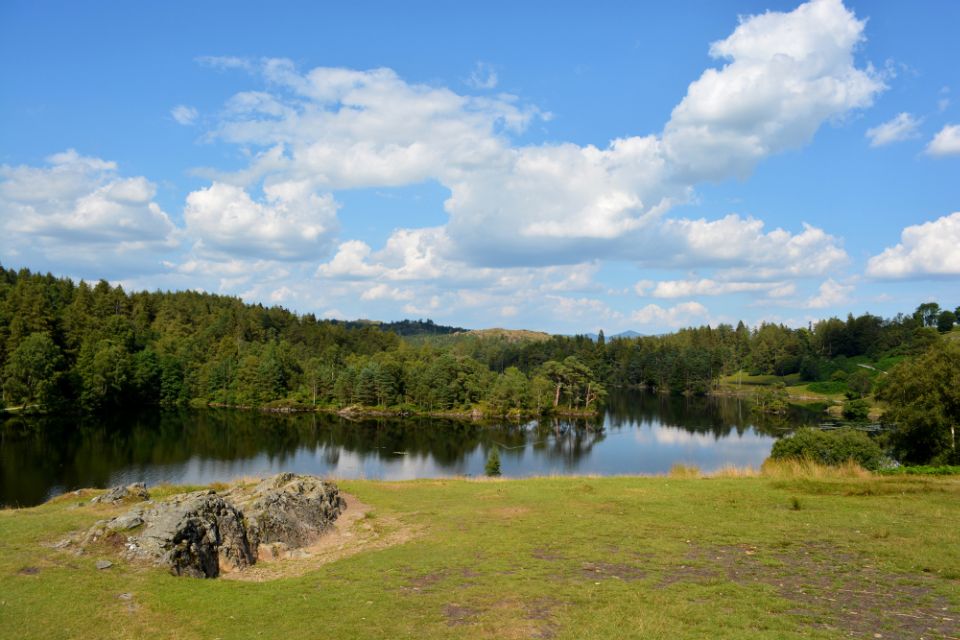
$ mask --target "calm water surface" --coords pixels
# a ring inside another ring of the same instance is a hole
[[[500,446],[503,476],[664,474],[676,463],[693,464],[708,472],[727,465],[759,467],[777,436],[802,424],[817,422],[814,414],[798,412],[783,419],[763,419],[750,412],[750,403],[728,398],[675,398],[640,392],[613,392],[604,416],[591,422],[548,421],[488,426],[435,419],[374,420],[353,421],[329,415],[303,414],[284,416],[236,410],[151,411],[94,419],[14,418],[0,425],[0,505],[34,505],[63,492],[83,487],[105,487],[137,481],[200,484],[285,471],[346,478],[403,479],[481,475],[491,446]]]

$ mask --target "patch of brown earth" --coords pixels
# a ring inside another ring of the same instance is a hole
[[[799,605],[786,613],[807,619],[810,626],[841,633],[846,637],[869,638],[960,638],[960,608],[935,592],[935,587],[944,585],[943,579],[923,574],[906,574],[885,572],[870,564],[869,560],[825,544],[802,544],[780,551],[766,550],[744,545],[693,549],[687,556],[691,563],[676,569],[657,585],[662,588],[678,582],[701,582],[725,579],[738,584],[762,584],[772,586],[779,596]]]
[[[564,559],[564,556],[556,550],[542,547],[538,547],[531,551],[531,556],[536,559],[551,562],[560,561]]]
[[[554,638],[559,631],[559,626],[554,618],[554,609],[558,607],[560,603],[552,598],[545,597],[512,603],[514,609],[518,609],[520,619],[518,624],[510,624],[510,630],[497,637],[516,638],[532,638],[548,640]]]
[[[417,575],[409,579],[404,587],[401,587],[401,590],[407,592],[421,592],[429,589],[446,578],[450,574],[446,569],[442,571]]]
[[[443,614],[447,621],[448,626],[460,626],[470,623],[470,618],[474,618],[478,612],[474,609],[456,604],[451,603],[444,606],[443,610]]]
[[[311,545],[296,550],[288,550],[278,546],[262,545],[258,548],[258,563],[240,571],[220,574],[225,579],[261,582],[303,575],[322,566],[362,552],[377,550],[409,542],[419,536],[419,529],[405,525],[394,517],[373,515],[371,507],[361,502],[354,496],[341,492],[341,496],[346,500],[347,507],[334,523],[332,529]]]

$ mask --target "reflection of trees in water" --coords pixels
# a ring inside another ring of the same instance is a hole
[[[769,416],[752,412],[753,403],[745,399],[707,396],[675,396],[642,391],[631,392],[611,393],[607,404],[607,418],[609,426],[615,429],[635,425],[662,425],[683,429],[691,433],[712,434],[716,438],[728,437],[733,432],[741,436],[749,427],[762,434],[778,435],[804,424],[816,424],[820,417],[814,412],[795,406],[785,416]]]
[[[590,454],[594,446],[604,440],[605,434],[602,428],[587,428],[568,422],[563,423],[541,423],[531,433],[536,439],[531,447],[539,455],[550,461],[561,461],[567,467],[575,467],[578,462]]]
[[[495,443],[508,458],[521,459],[527,449],[548,460],[561,461],[571,469],[604,439],[604,418],[572,420],[547,420],[527,425],[482,425],[470,422],[424,418],[350,421],[327,414],[273,414],[219,409],[215,410],[149,411],[98,418],[14,417],[0,425],[0,501],[4,504],[34,504],[43,500],[54,486],[66,489],[89,486],[105,486],[117,471],[181,465],[194,458],[218,461],[247,460],[266,455],[278,468],[301,451],[313,451],[330,468],[336,467],[342,455],[350,454],[362,460],[396,461],[405,455],[432,459],[439,467],[456,468],[478,449],[485,455]],[[685,398],[638,392],[610,393],[605,425],[614,430],[646,424],[665,424],[696,433],[711,433],[718,438],[753,427],[762,433],[775,433],[817,417],[792,415],[777,419],[750,413],[750,403],[728,398]]]

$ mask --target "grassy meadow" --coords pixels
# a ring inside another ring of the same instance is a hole
[[[35,508],[0,511],[0,638],[731,638],[955,638],[960,634],[960,477],[877,477],[853,468],[833,470],[790,463],[768,466],[763,473],[725,472],[705,479],[694,469],[678,467],[667,477],[565,477],[512,480],[341,481],[352,502],[334,539],[307,558],[259,563],[250,571],[210,580],[171,577],[161,568],[126,563],[110,545],[79,554],[52,546],[69,534],[125,509],[89,504],[93,491],[70,494]],[[158,498],[182,489],[163,486],[153,492]],[[95,569],[98,558],[114,562],[108,570]]]

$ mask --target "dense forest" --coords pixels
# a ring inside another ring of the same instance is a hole
[[[0,267],[0,362],[4,406],[104,411],[126,405],[170,405],[308,408],[521,417],[555,413],[592,413],[602,404],[608,387],[647,386],[663,392],[696,395],[714,392],[731,376],[770,375],[807,383],[810,389],[860,399],[872,393],[893,403],[902,389],[892,389],[890,381],[916,379],[902,372],[930,353],[946,353],[947,377],[958,366],[952,354],[957,343],[940,337],[953,331],[960,310],[943,310],[935,303],[922,304],[913,313],[888,319],[869,314],[827,319],[799,329],[770,323],[751,328],[725,324],[684,329],[668,335],[607,339],[582,336],[545,336],[538,340],[485,336],[421,320],[390,323],[329,321],[219,295],[196,292],[127,292],[102,280],[94,284]],[[944,420],[950,422],[960,407],[947,408]],[[931,457],[932,444],[912,457]],[[940,449],[950,446],[941,436]]]

